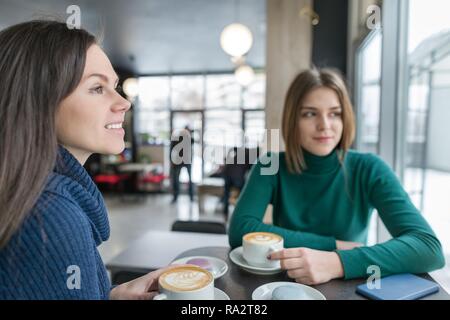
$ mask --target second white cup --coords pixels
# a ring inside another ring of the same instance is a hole
[[[280,268],[280,260],[270,260],[266,258],[271,252],[282,250],[284,247],[284,241],[282,237],[278,235],[273,233],[263,232],[256,232],[252,233],[249,233],[243,236],[243,256],[249,265],[256,267],[267,268]]]

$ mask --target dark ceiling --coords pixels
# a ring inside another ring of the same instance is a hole
[[[50,15],[67,19],[66,8],[70,5],[78,5],[81,10],[81,26],[95,34],[103,30],[103,45],[114,66],[141,75],[148,74],[231,71],[233,66],[229,58],[222,50],[219,43],[220,33],[226,25],[238,21],[247,25],[253,33],[254,39],[253,46],[247,57],[248,62],[252,67],[263,68],[265,64],[266,10],[266,0],[131,0],[127,1],[121,0],[36,0],[0,0],[0,29],[13,24]]]

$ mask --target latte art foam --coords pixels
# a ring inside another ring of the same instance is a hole
[[[276,234],[263,232],[259,232],[255,233],[251,233],[244,236],[244,240],[252,243],[269,244],[275,244],[281,241],[282,239],[281,237]]]
[[[162,286],[172,290],[183,291],[190,291],[199,289],[209,284],[213,277],[207,272],[199,268],[187,267],[182,267],[180,268],[173,269],[163,274],[160,278],[160,283]]]

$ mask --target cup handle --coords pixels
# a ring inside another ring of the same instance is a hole
[[[155,300],[167,300],[168,298],[166,294],[162,293],[157,295],[152,299]]]
[[[269,255],[274,252],[276,252],[282,250],[282,248],[278,248],[274,246],[270,246],[268,251],[268,255]]]
[[[275,246],[271,246],[269,249],[269,253],[278,252],[276,251],[280,251],[284,248],[279,248]]]

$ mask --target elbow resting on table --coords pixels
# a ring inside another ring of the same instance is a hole
[[[424,238],[422,234],[422,240],[428,248],[430,253],[426,260],[427,262],[425,265],[426,270],[423,270],[423,272],[429,272],[440,269],[444,267],[446,263],[442,248],[441,242],[439,240],[435,235],[431,234],[427,234]],[[419,261],[422,262],[424,261]]]
[[[437,246],[436,246],[437,248],[435,254],[435,259],[434,263],[433,270],[435,270],[443,268],[446,264],[445,258],[440,241],[436,238],[435,239]]]

